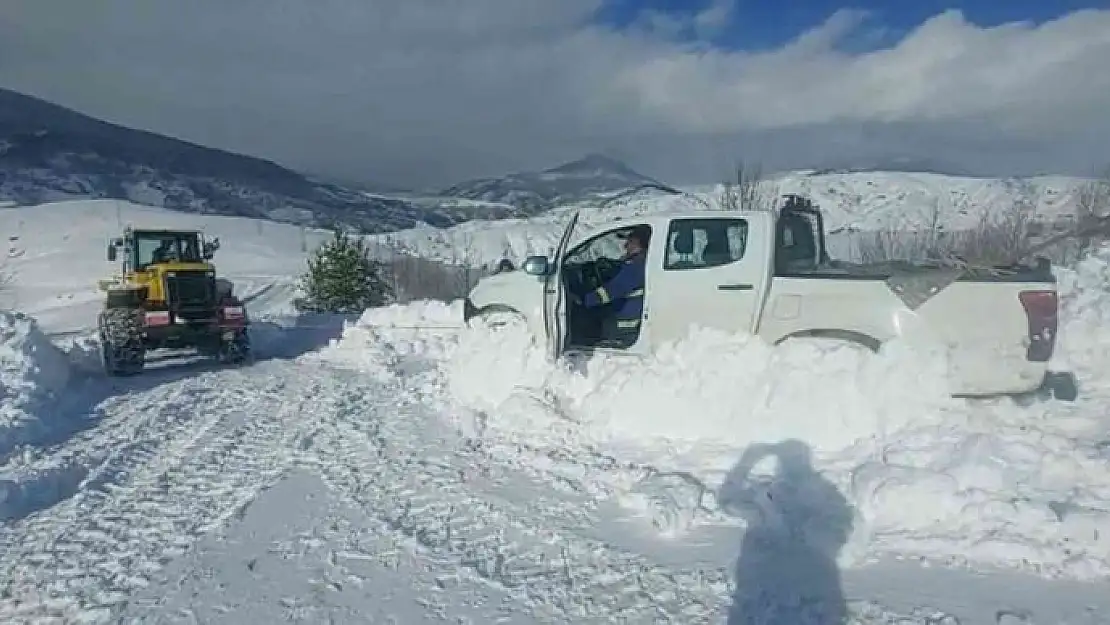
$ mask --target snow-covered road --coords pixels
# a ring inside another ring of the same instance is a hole
[[[400,376],[393,381],[338,367],[313,353],[293,359],[265,359],[245,369],[206,370],[185,366],[118,383],[117,393],[90,406],[88,428],[21,466],[27,472],[70,477],[53,490],[57,500],[27,501],[0,531],[0,622],[207,622],[270,623],[279,615],[308,622],[366,622],[374,613],[385,622],[411,623],[466,616],[473,622],[646,622],[721,623],[733,600],[729,579],[739,548],[739,532],[716,530],[661,544],[583,487],[604,480],[567,478],[572,458],[536,462],[537,450],[510,451],[458,433]],[[922,589],[920,576],[892,575],[891,568],[848,572],[842,584],[853,592],[847,603],[859,623],[899,623],[892,605],[913,622],[935,622],[937,604],[984,607],[983,589],[995,593],[995,609],[1013,608],[1021,598],[1002,585],[943,577],[939,587]],[[1110,602],[1099,598],[1098,585],[1071,584],[1086,604],[1038,606],[1052,611],[1050,622],[1106,623]],[[844,600],[834,562],[792,572],[794,590],[831,585],[833,603]],[[610,482],[637,480],[639,468],[598,461],[589,471],[610,473]],[[414,356],[399,365],[410,373],[431,365]],[[258,569],[258,559],[283,562]],[[257,533],[273,535],[271,542],[258,542]]]
[[[38,462],[47,476],[53,467],[67,467],[66,475],[83,477],[70,497],[4,528],[0,556],[0,570],[13,603],[0,617],[23,618],[32,615],[70,615],[79,609],[105,612],[124,601],[128,593],[145,585],[152,571],[184,551],[197,536],[221,527],[290,466],[297,436],[312,417],[315,393],[319,390],[315,376],[291,375],[288,364],[271,362],[250,370],[203,373],[110,398],[94,407],[100,420]]]
[[[246,369],[205,372],[179,379],[167,372],[165,382],[108,399],[95,406],[100,421],[24,469],[46,475],[59,466],[82,478],[68,499],[35,502],[38,512],[3,528],[0,573],[9,599],[0,610],[0,618],[107,616],[126,604],[129,594],[148,585],[158,569],[203,534],[221,529],[293,466],[313,470],[344,501],[360,510],[367,519],[431,555],[441,569],[435,583],[466,586],[480,579],[479,596],[491,585],[518,599],[520,609],[555,615],[561,620],[623,616],[634,621],[649,614],[704,620],[721,609],[725,585],[724,572],[707,573],[666,569],[578,534],[592,525],[588,499],[550,492],[549,484],[520,475],[514,467],[490,458],[480,447],[443,427],[434,413],[406,398],[402,390],[308,357],[298,361],[270,360]]]

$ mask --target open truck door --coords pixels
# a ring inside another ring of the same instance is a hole
[[[562,278],[563,261],[572,235],[579,219],[579,212],[575,212],[563,233],[545,274],[543,311],[548,357],[553,360],[558,359],[561,355],[565,346],[567,330],[567,298],[565,284]]]

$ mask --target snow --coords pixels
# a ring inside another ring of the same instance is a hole
[[[878,359],[847,344],[808,342],[776,349],[754,338],[696,329],[688,339],[665,347],[646,362],[627,363],[628,358],[598,358],[587,363],[584,372],[549,371],[541,351],[525,345],[531,338],[520,328],[511,333],[475,332],[463,336],[458,352],[448,366],[447,379],[454,394],[479,409],[491,411],[508,399],[521,382],[528,387],[546,384],[561,396],[563,406],[578,415],[591,441],[642,442],[647,435],[678,444],[714,439],[730,446],[804,436],[820,443],[819,451],[841,449],[878,432],[896,431],[915,420],[904,411],[904,388],[916,384],[922,404],[939,412],[951,404],[940,368],[932,379],[922,371],[920,355],[894,344]],[[483,381],[495,370],[504,381],[491,388]],[[696,410],[697,420],[674,418]],[[803,394],[787,392],[803,386],[811,392]],[[821,422],[815,424],[812,413],[825,413]],[[822,385],[811,384],[820,375]]]
[[[452,263],[479,266],[489,266],[506,257],[518,261],[531,254],[548,254],[555,248],[573,209],[561,208],[530,219],[510,219],[494,221],[475,220],[445,229],[424,226],[393,233],[371,236],[373,240],[425,257]],[[694,196],[670,196],[639,195],[616,202],[609,207],[589,207],[580,219],[582,230],[617,219],[657,212],[689,210],[705,210],[701,200]]]
[[[316,473],[297,469],[246,510],[242,519],[228,536],[202,538],[196,549],[174,561],[165,574],[168,578],[186,580],[197,570],[240,572],[232,576],[212,576],[168,589],[158,585],[155,592],[139,591],[132,604],[136,618],[200,622],[273,623],[294,619],[306,622],[361,623],[409,623],[424,620],[413,613],[413,587],[435,589],[427,611],[449,617],[455,622],[486,623],[507,622],[521,623],[536,622],[513,610],[509,593],[475,589],[476,582],[453,575],[438,575],[434,564],[391,535],[388,529],[368,524],[362,510],[332,493]],[[485,603],[469,603],[466,596],[481,593],[489,596]],[[283,519],[280,525],[273,523],[274,517]],[[317,573],[305,575],[306,568]]]
[[[197,229],[222,241],[214,261],[219,271],[233,281],[240,296],[250,301],[252,314],[288,314],[297,276],[303,272],[305,255],[329,236],[325,233],[284,224],[244,218],[218,217],[183,213],[112,200],[80,200],[20,208],[0,209],[0,231],[11,236],[9,258],[3,268],[12,278],[12,285],[0,292],[0,308],[17,309],[35,317],[49,335],[73,333],[95,324],[95,316],[103,297],[96,282],[118,273],[118,264],[106,260],[107,243],[129,224],[139,227]]]
[[[409,305],[392,305],[368,310],[353,324],[345,324],[342,340],[333,341],[324,351],[330,360],[358,370],[379,380],[394,381],[405,373],[404,368],[407,363],[435,357],[443,351],[443,343],[434,340],[441,335],[436,330],[448,330],[457,327],[462,317],[461,301],[452,304],[430,301],[420,301]],[[409,341],[392,339],[400,335],[423,336],[423,340]]]
[[[1058,364],[1072,363],[1086,396],[1075,404],[957,399],[947,396],[940,360],[893,343],[875,358],[854,348],[808,341],[772,348],[752,338],[699,331],[643,361],[601,356],[566,367],[552,366],[524,327],[463,329],[455,316],[453,329],[437,330],[431,326],[452,320],[443,308],[417,304],[405,318],[400,307],[367,313],[335,347],[391,356],[370,358],[379,363],[417,356],[438,361],[435,373],[422,372],[424,392],[441,402],[451,425],[512,446],[611,457],[659,472],[685,474],[709,497],[723,487],[734,464],[748,446],[800,440],[813,456],[814,469],[835,485],[854,514],[851,548],[841,552],[843,566],[888,557],[909,557],[979,568],[1005,568],[1078,579],[1101,579],[1110,574],[1110,536],[1099,528],[1110,527],[1110,419],[1105,415],[1107,348],[1110,337],[1110,246],[1063,278],[1064,319]],[[697,510],[660,511],[685,526],[654,518],[668,532],[682,534],[698,523],[719,523],[724,507],[701,498],[677,505],[706,507],[705,519],[697,520]],[[612,484],[593,484],[595,492],[614,491]]]
[[[854,348],[807,342],[772,348],[753,339],[700,331],[645,361],[599,356],[576,367],[552,367],[523,327],[401,333],[369,314],[339,344],[425,357],[438,352],[439,369],[426,386],[438,387],[452,425],[512,444],[613,457],[661,472],[682,472],[708,492],[720,491],[738,457],[751,445],[801,441],[813,455],[815,469],[836,485],[857,517],[850,542],[865,551],[844,550],[842,565],[889,556],[922,558],[977,567],[1013,568],[1082,579],[1102,578],[1110,573],[1110,537],[1097,528],[1110,526],[1110,468],[1098,446],[1110,423],[1098,408],[1082,401],[1075,407],[1038,404],[1024,407],[1011,400],[973,401],[948,397],[939,363],[930,371],[928,356],[894,344],[874,358]],[[688,526],[665,526],[671,533],[691,530],[697,510],[666,511]],[[708,506],[706,522],[721,522],[722,509],[703,500],[685,504]],[[430,317],[422,305],[409,317],[415,322]]]
[[[13,424],[0,460],[0,622],[398,622],[722,622],[765,622],[774,614],[800,625],[850,613],[854,623],[1109,623],[1110,528],[1110,381],[1110,246],[1061,275],[1064,315],[1055,367],[1078,375],[1082,395],[1074,404],[1042,399],[961,400],[947,396],[934,357],[894,344],[875,356],[813,340],[771,348],[753,339],[698,331],[647,359],[607,356],[553,365],[521,327],[464,327],[460,303],[419,302],[366,311],[358,320],[292,316],[288,306],[303,258],[300,228],[243,219],[201,217],[102,202],[78,202],[0,211],[0,228],[18,233],[14,290],[7,295],[29,314],[0,312],[0,383],[4,424]],[[112,267],[98,264],[106,238],[117,232],[116,206],[124,221],[202,228],[222,239],[217,262],[269,317],[256,327],[257,363],[236,369],[192,361],[157,363],[137,378],[105,379],[95,366],[92,285]],[[525,224],[519,244],[532,245]]]
[[[850,232],[856,231],[923,228],[935,220],[950,229],[969,228],[978,222],[982,215],[1007,211],[1017,201],[1028,200],[1038,215],[1047,220],[1058,220],[1074,213],[1076,192],[1086,180],[1059,176],[1043,176],[1020,181],[947,176],[938,174],[889,172],[860,172],[856,173],[791,173],[767,180],[765,186],[766,193],[798,193],[809,197],[824,211],[830,249],[839,258],[850,259],[855,252]],[[582,235],[592,228],[637,215],[709,209],[719,206],[720,185],[684,188],[685,195],[673,196],[647,191],[601,203],[586,203],[562,208],[528,220],[472,221],[447,229],[422,227],[374,237],[422,256],[450,262],[489,266],[506,257],[518,263],[530,254],[548,254],[555,247],[572,211],[581,209],[582,215],[576,233]]]
[[[24,314],[0,310],[0,455],[5,454],[33,432],[50,426],[43,421],[42,407],[47,404],[63,390],[69,378],[70,368],[66,355],[49,341],[33,319]]]
[[[1103,247],[1099,252],[1082,260],[1073,268],[1063,268],[1058,271],[1061,305],[1069,322],[1060,330],[1059,343],[1060,347],[1055,356],[1057,366],[1071,368],[1079,372],[1089,391],[1108,391],[1104,375],[1110,365],[1110,333],[1106,332],[1110,325],[1110,299],[1106,295],[1110,290],[1110,249]]]

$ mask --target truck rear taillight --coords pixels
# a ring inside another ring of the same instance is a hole
[[[1020,291],[1019,298],[1027,316],[1029,344],[1027,351],[1027,360],[1035,362],[1047,362],[1052,357],[1058,326],[1058,299],[1056,291],[1051,290]]]

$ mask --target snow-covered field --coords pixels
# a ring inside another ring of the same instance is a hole
[[[1075,192],[1085,180],[1054,176],[1029,179],[1023,184],[997,179],[965,178],[923,173],[866,172],[805,175],[791,174],[766,181],[763,192],[798,193],[813,199],[824,212],[831,250],[840,258],[850,259],[854,252],[849,230],[878,230],[924,227],[932,224],[935,217],[949,228],[970,228],[986,213],[1007,210],[1017,200],[1028,201],[1039,215],[1050,220],[1075,213]],[[721,189],[712,187],[691,187],[681,196],[663,196],[654,192],[635,195],[606,204],[564,208],[530,220],[472,221],[448,229],[418,228],[376,237],[423,256],[451,262],[489,266],[506,257],[518,261],[531,254],[547,254],[555,247],[572,210],[583,209],[578,232],[619,219],[648,213],[697,210],[717,207]]]
[[[0,208],[0,231],[6,240],[6,258],[0,257],[0,271],[12,278],[13,286],[0,292],[0,308],[16,309],[36,317],[50,334],[79,331],[94,323],[101,296],[96,282],[119,272],[119,265],[106,260],[108,240],[121,235],[124,227],[203,229],[207,236],[219,237],[222,245],[214,260],[220,272],[232,280],[241,296],[252,301],[252,311],[286,313],[297,275],[304,270],[306,250],[312,250],[328,237],[327,233],[260,220],[187,214],[112,200],[80,200],[20,208]]]
[[[646,361],[604,359],[552,365],[519,329],[463,328],[459,304],[419,303],[369,311],[356,322],[293,318],[287,302],[304,257],[300,228],[242,219],[205,219],[205,230],[222,238],[217,263],[253,295],[262,319],[255,365],[225,370],[188,359],[158,363],[141,378],[107,379],[89,366],[96,280],[110,271],[102,245],[118,228],[113,203],[76,203],[0,211],[0,229],[15,233],[12,285],[0,318],[0,623],[155,622],[611,623],[827,623],[848,612],[855,623],[1110,623],[1110,250],[1060,273],[1065,309],[1057,366],[1077,373],[1083,393],[1077,402],[954,399],[941,395],[927,363],[896,347],[876,357],[814,344],[771,349],[743,337],[697,334]],[[202,217],[122,207],[125,220],[194,227]],[[521,241],[536,245],[535,224],[521,224]]]

